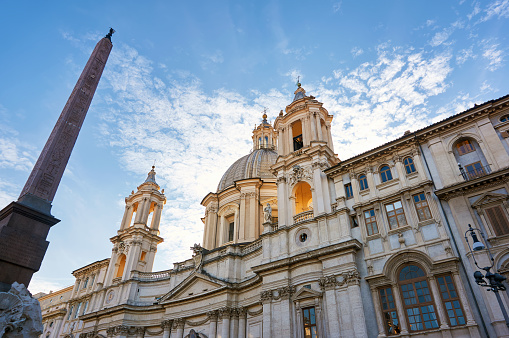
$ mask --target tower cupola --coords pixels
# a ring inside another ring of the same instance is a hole
[[[277,150],[277,135],[275,130],[271,124],[267,120],[267,115],[265,110],[262,116],[262,122],[258,126],[254,128],[253,133],[253,150],[260,149],[270,149]]]

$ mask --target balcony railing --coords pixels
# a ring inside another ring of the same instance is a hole
[[[482,177],[491,173],[491,169],[488,165],[486,166],[480,166],[475,168],[471,170],[466,170],[460,165],[459,164],[460,173],[461,171],[461,176],[467,181]]]
[[[293,215],[294,223],[296,223],[313,218],[313,210],[309,210],[309,211],[302,212],[294,216]]]

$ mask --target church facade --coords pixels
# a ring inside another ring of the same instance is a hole
[[[117,234],[112,239],[112,256],[75,270],[76,285],[40,297],[46,338],[127,337],[219,337],[223,338],[246,337],[482,337],[509,336],[509,330],[494,295],[477,286],[472,276],[476,268],[472,259],[489,266],[491,260],[486,250],[476,251],[473,258],[464,237],[469,224],[484,231],[497,272],[509,277],[509,96],[485,103],[341,162],[334,151],[331,133],[332,118],[321,102],[308,95],[299,83],[293,100],[270,125],[264,116],[261,124],[253,130],[253,150],[237,161],[223,174],[216,192],[209,193],[201,202],[205,208],[203,241],[192,248],[193,254],[187,261],[175,263],[172,269],[154,272],[152,268],[157,247],[163,240],[159,235],[159,223],[166,198],[156,181],[154,167],[143,183],[126,198],[126,208]],[[503,304],[509,309],[508,293],[501,292]]]

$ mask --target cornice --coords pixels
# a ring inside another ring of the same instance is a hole
[[[435,191],[435,193],[439,198],[447,201],[453,198],[480,191],[501,184],[509,182],[509,166],[508,168],[504,168],[481,177],[475,179],[454,184],[455,185],[448,186],[439,190]]]
[[[357,239],[353,239],[344,242],[321,248],[320,248],[291,257],[286,258],[252,267],[253,272],[259,274],[267,271],[281,268],[290,267],[298,263],[303,262],[308,260],[317,259],[322,256],[329,254],[336,253],[342,251],[347,251],[352,249],[356,251],[362,249],[362,245]]]

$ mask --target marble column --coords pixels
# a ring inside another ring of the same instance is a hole
[[[222,320],[222,323],[221,338],[229,338],[230,336],[230,309],[228,308],[223,308],[222,310],[221,308],[219,314]]]
[[[163,207],[162,203],[158,203],[155,208],[154,212],[154,216],[152,222],[152,223],[150,226],[152,230],[158,230],[159,228],[160,221]]]
[[[440,296],[440,292],[437,285],[436,279],[434,276],[430,276],[432,277],[429,277],[429,282],[432,294],[433,299],[435,303],[436,308],[440,326],[441,329],[449,329],[447,314],[445,312]]]
[[[170,337],[170,333],[173,322],[172,320],[164,320],[161,324],[161,326],[163,330],[163,338],[168,338]]]
[[[296,312],[296,321],[297,329],[296,327],[295,337],[298,338],[303,338],[303,325],[302,312],[299,301],[297,301],[295,302]]]
[[[347,288],[350,300],[350,306],[352,315],[354,331],[356,337],[362,338],[367,336],[367,330],[363,307],[361,294],[360,289],[360,284],[359,279],[355,278],[349,282],[348,288]]]
[[[209,327],[209,332],[208,337],[211,338],[216,338],[217,336],[217,328],[218,314],[217,309],[216,311],[212,311],[208,312],[208,316],[210,320]]]
[[[271,332],[271,315],[272,317],[271,308],[271,300],[269,299],[263,300],[262,298],[263,310],[263,336],[264,338],[268,337],[272,337]],[[266,291],[269,292],[271,291]]]
[[[281,337],[293,337],[292,323],[291,318],[291,310],[290,297],[293,292],[293,288],[292,290],[290,286],[286,291],[282,294],[280,306],[281,306],[281,314],[282,324],[281,333],[282,333]]]
[[[400,292],[399,287],[397,283],[395,283],[391,285],[395,302],[396,302],[396,307],[398,310],[398,316],[400,324],[401,331],[400,333],[401,335],[405,335],[409,333],[409,331],[404,310],[403,301],[402,301]]]
[[[329,333],[329,337],[333,337],[335,334],[339,334],[340,330],[339,325],[339,318],[337,309],[337,305],[335,293],[335,287],[333,285],[325,287],[325,299],[327,306],[327,320]]]
[[[385,331],[385,325],[383,315],[381,311],[382,307],[381,306],[378,289],[377,291],[376,287],[371,289],[372,294],[372,298],[375,311],[377,324],[379,332],[378,337],[384,337],[386,336]]]
[[[286,153],[290,153],[294,151],[293,140],[293,133],[292,126],[290,125],[287,126],[288,148],[288,152]]]
[[[128,222],[128,218],[130,221],[130,214],[132,217],[132,208],[130,205],[126,205],[125,208],[125,210],[123,218],[121,222],[120,230],[123,230],[129,226],[129,224],[125,224]]]
[[[284,137],[284,128],[280,127],[278,129],[278,146],[277,148],[279,157],[284,155],[284,141],[283,143]]]
[[[174,327],[178,328],[177,329],[176,334],[176,338],[183,338],[184,332],[184,328],[185,322],[184,318],[177,318],[174,322]]]
[[[317,114],[316,119],[316,126],[318,134],[318,139],[319,141],[323,141],[323,135],[321,127],[321,119],[319,114]]]
[[[316,120],[315,113],[310,113],[310,117],[311,133],[311,141],[313,141],[317,140],[316,122]]]
[[[136,225],[136,223],[140,223],[142,221],[144,206],[145,208],[145,202],[146,204],[147,200],[148,199],[144,198],[142,200],[138,202],[137,211],[136,209],[136,214],[134,222]]]
[[[233,338],[234,337],[238,337],[239,327],[239,314],[237,309],[232,309],[231,314],[230,330],[230,334],[229,336]]]
[[[239,311],[239,319],[238,334],[238,338],[246,338],[246,334],[247,314],[247,309],[245,308],[240,308]]]

